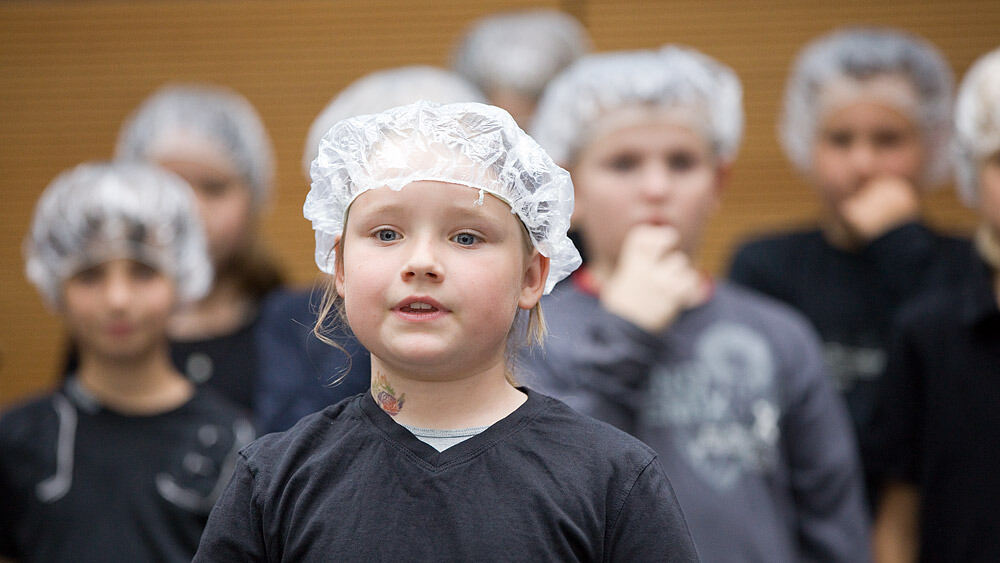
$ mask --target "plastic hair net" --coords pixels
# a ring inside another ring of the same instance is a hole
[[[309,176],[311,163],[315,159],[320,139],[336,122],[354,116],[377,113],[395,107],[423,100],[444,104],[460,102],[487,102],[482,93],[460,76],[449,71],[429,66],[407,66],[374,72],[359,79],[351,84],[332,100],[314,121],[308,133],[303,160],[305,175]]]
[[[27,277],[39,290],[50,306],[56,307],[60,301],[62,284],[81,270],[116,258],[127,258],[149,264],[175,280],[180,301],[194,301],[203,296],[210,287],[213,273],[192,190],[181,178],[145,163],[84,163],[61,174],[48,186],[39,200],[25,245]]]
[[[656,108],[692,110],[706,121],[707,134],[717,156],[726,163],[736,158],[743,131],[742,87],[735,73],[728,67],[693,49],[676,46],[666,46],[659,50],[629,51],[590,55],[581,59],[552,81],[541,99],[532,128],[532,134],[557,163],[571,165],[582,147],[591,140],[592,129],[600,119],[617,110],[639,106]]]
[[[1000,150],[1000,49],[996,49],[977,60],[967,73],[958,91],[955,110],[955,136],[956,172],[960,194],[964,202],[972,208],[979,204],[979,168],[983,160]]]
[[[122,159],[149,159],[165,148],[177,143],[186,143],[192,139],[210,144],[233,162],[250,187],[258,207],[267,201],[273,180],[274,160],[271,141],[258,114],[246,99],[230,89],[206,85],[178,85],[163,87],[145,100],[120,130],[115,157]]]
[[[786,86],[783,116],[779,125],[782,144],[788,157],[801,172],[812,170],[812,148],[822,116],[817,101],[827,85],[841,78],[860,80],[895,74],[905,77],[913,86],[918,100],[917,115],[910,115],[921,128],[928,157],[923,176],[926,186],[934,185],[946,179],[950,166],[950,156],[947,149],[950,138],[953,79],[949,66],[935,47],[919,37],[897,30],[870,28],[854,28],[833,32],[812,42],[802,51],[792,70]]]
[[[355,198],[366,191],[381,187],[398,190],[415,181],[432,180],[464,185],[480,190],[480,202],[486,191],[506,202],[523,223],[535,248],[551,262],[545,289],[546,293],[581,264],[580,255],[567,235],[573,204],[573,188],[569,173],[557,166],[538,144],[520,129],[509,114],[500,108],[476,103],[437,104],[422,101],[376,114],[350,118],[335,124],[320,142],[318,155],[311,168],[312,186],[304,206],[304,216],[311,221],[316,234],[316,262],[321,270],[332,275],[335,271],[334,239],[342,233],[348,209]]]
[[[496,89],[509,89],[536,99],[551,79],[576,59],[590,51],[591,45],[587,33],[577,20],[563,12],[539,9],[505,13],[488,16],[473,24],[455,50],[453,57],[453,68],[487,94]]]

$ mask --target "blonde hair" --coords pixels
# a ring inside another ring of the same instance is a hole
[[[506,368],[505,377],[512,386],[517,386],[518,382],[513,373],[514,360],[520,347],[543,347],[548,332],[539,300],[528,312],[526,324],[523,320],[523,313],[519,310],[509,331],[505,353]],[[335,275],[328,275],[323,284],[324,294],[313,330],[314,335],[321,341],[349,355],[346,349],[328,335],[337,328],[350,330],[343,300],[337,292]],[[331,251],[335,253],[335,262],[339,271],[343,264],[344,238],[342,236]],[[527,230],[522,222],[518,219],[526,252],[530,256],[535,250]],[[331,383],[336,385],[347,375],[349,367]],[[523,325],[524,339],[517,338],[518,329]],[[345,216],[345,232],[347,219]]]

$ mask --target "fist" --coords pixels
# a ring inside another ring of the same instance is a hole
[[[918,189],[905,179],[891,176],[881,176],[870,181],[854,194],[841,203],[841,215],[846,226],[853,236],[863,242],[870,242],[893,228],[917,218],[919,211],[919,200]]]
[[[606,310],[629,321],[648,332],[657,333],[670,326],[680,313],[703,302],[707,296],[707,291],[701,275],[692,265],[688,256],[679,248],[680,237],[676,229],[667,226],[637,225],[630,230],[624,241],[616,267],[601,288],[600,300]]]

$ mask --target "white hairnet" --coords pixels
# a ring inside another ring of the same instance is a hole
[[[387,69],[371,73],[353,82],[336,96],[314,120],[308,133],[303,158],[304,173],[309,176],[311,163],[315,159],[320,139],[336,122],[353,116],[377,113],[388,109],[422,100],[443,104],[461,102],[486,102],[483,94],[463,78],[452,72],[435,67],[418,65]]]
[[[967,206],[975,207],[979,200],[979,169],[983,160],[1000,150],[1000,48],[979,58],[972,66],[964,78],[958,91],[955,110],[955,137],[956,170],[959,192]]]
[[[924,184],[932,185],[945,180],[950,168],[950,156],[947,149],[950,137],[953,78],[949,66],[935,47],[917,36],[897,30],[872,28],[852,28],[834,32],[817,39],[804,48],[793,67],[786,86],[783,116],[780,123],[780,135],[785,152],[794,165],[805,173],[812,169],[812,151],[822,116],[822,105],[817,103],[825,87],[839,79],[846,78],[860,81],[886,75],[903,76],[913,87],[918,101],[915,108],[903,107],[896,108],[909,114],[911,109],[918,114],[910,116],[920,127],[928,156],[923,175]]]
[[[625,51],[590,55],[582,58],[553,80],[543,95],[533,123],[532,134],[557,162],[564,165],[572,163],[580,149],[589,142],[593,126],[603,117],[617,110],[639,106],[669,109],[677,108],[690,109],[706,121],[707,134],[717,157],[726,163],[735,159],[741,141],[743,129],[742,89],[739,79],[730,68],[693,49],[668,45],[659,50]]]
[[[465,185],[495,195],[508,204],[525,226],[536,249],[551,260],[545,293],[580,265],[582,259],[567,234],[573,207],[573,187],[568,172],[555,165],[546,153],[518,127],[511,116],[502,109],[478,103],[461,103],[442,105],[422,101],[376,114],[350,118],[335,124],[320,142],[318,155],[311,168],[312,186],[304,206],[304,216],[311,221],[316,234],[316,261],[321,271],[335,273],[334,241],[343,231],[347,211],[356,197],[368,190],[383,187],[398,190],[415,181],[432,180]]]
[[[85,163],[63,173],[53,180],[41,196],[25,243],[26,275],[52,307],[58,306],[63,283],[82,269],[117,258],[127,258],[149,264],[175,280],[180,301],[193,301],[203,296],[210,287],[213,273],[192,190],[181,178],[145,163]]]
[[[259,206],[268,200],[274,173],[274,159],[271,141],[257,112],[243,96],[228,88],[206,85],[173,85],[162,88],[146,99],[121,128],[116,149],[116,158],[145,160],[155,157],[157,152],[181,144],[195,142],[208,143],[232,162],[251,188],[255,203]]]
[[[587,33],[578,21],[568,14],[554,10],[536,9],[490,15],[479,20],[472,25],[456,48],[453,57],[453,68],[487,94],[496,89],[509,89],[536,99],[550,80],[573,61],[590,51],[591,45]]]

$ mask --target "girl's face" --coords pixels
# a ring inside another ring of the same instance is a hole
[[[393,370],[426,380],[465,376],[503,364],[505,343],[518,308],[531,309],[540,298],[548,271],[548,260],[532,250],[529,256],[520,222],[507,205],[495,197],[485,196],[482,205],[476,205],[478,191],[456,184],[433,181],[413,182],[398,192],[383,188],[366,191],[353,202],[345,229],[336,272],[337,293],[342,297],[351,330],[380,362]]]
[[[836,211],[843,201],[856,193],[871,180],[884,176],[899,177],[918,187],[925,162],[925,152],[919,128],[915,122],[883,101],[870,98],[860,98],[855,101],[830,110],[821,121],[813,149],[812,182],[818,189],[828,209]]]
[[[997,151],[985,160],[980,169],[980,191],[979,212],[985,222],[991,226],[996,232],[1000,232],[1000,151]]]
[[[106,359],[127,360],[141,357],[166,343],[166,321],[175,304],[175,287],[173,282],[158,270],[143,263],[127,259],[114,259],[82,270],[63,283],[62,311],[70,332],[84,355],[93,354]]]
[[[690,255],[695,254],[704,224],[716,208],[725,172],[719,165],[708,142],[702,136],[678,121],[661,119],[620,127],[599,137],[581,149],[572,170],[575,192],[574,225],[581,231],[591,267],[613,268],[626,235],[635,226],[641,224],[668,225],[677,229],[681,238],[681,249]]]
[[[231,162],[219,155],[208,153],[198,155],[175,153],[161,155],[156,158],[156,163],[186,180],[194,190],[211,257],[216,266],[224,265],[248,245],[251,239],[255,214],[252,192],[246,181]]]

